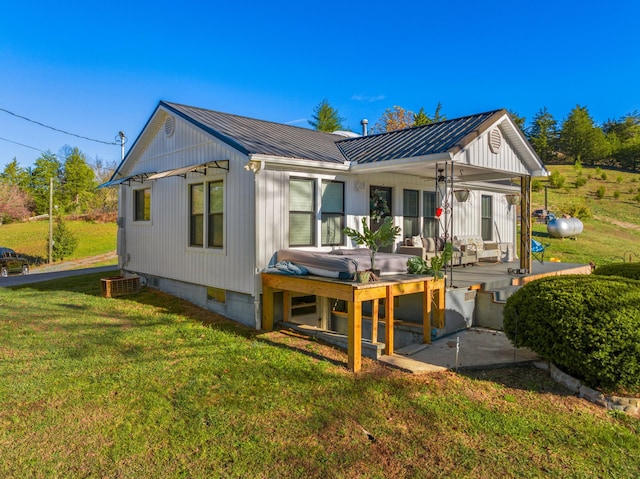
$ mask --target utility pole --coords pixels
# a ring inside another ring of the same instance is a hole
[[[48,264],[52,264],[53,242],[53,220],[52,216],[53,210],[53,177],[50,177],[49,192],[49,243],[48,260]]]

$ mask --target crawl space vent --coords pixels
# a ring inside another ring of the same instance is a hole
[[[500,150],[502,143],[502,136],[500,131],[498,128],[494,128],[489,134],[488,140],[489,142],[489,147],[492,153],[496,153],[497,154]]]
[[[171,138],[173,136],[175,127],[174,117],[170,116],[165,120],[164,124],[164,128],[165,134],[167,138]]]

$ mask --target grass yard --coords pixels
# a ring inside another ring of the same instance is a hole
[[[345,353],[286,331],[263,333],[251,331],[184,301],[150,289],[134,295],[113,299],[100,298],[100,275],[87,275],[9,290],[0,288],[0,472],[2,478],[92,477],[134,478],[361,478],[446,477],[479,478],[504,477],[636,478],[640,469],[640,421],[607,411],[568,394],[544,373],[531,367],[458,374],[411,375],[392,370],[364,358],[362,373],[348,373]]]
[[[48,221],[36,221],[0,225],[0,246],[10,247],[27,257],[31,263],[46,263],[48,256],[48,245],[49,225]],[[72,221],[68,220],[66,224],[79,241],[74,254],[64,259],[69,260],[102,255],[116,250],[117,227],[115,223],[101,223],[78,220]]]
[[[545,258],[555,257],[563,262],[587,264],[591,261],[599,265],[622,261],[625,253],[632,252],[631,259],[635,262],[640,261],[640,174],[583,167],[580,174],[572,165],[547,165],[550,172],[556,171],[565,179],[563,188],[547,188],[547,208],[558,216],[577,205],[587,208],[592,214],[592,218],[582,219],[584,230],[575,240],[550,238],[545,224],[533,223],[533,232],[534,238],[549,246]],[[541,191],[532,193],[532,210],[545,208],[544,187]],[[576,186],[579,175],[585,182],[583,186]],[[548,179],[541,179],[542,186],[549,185]]]

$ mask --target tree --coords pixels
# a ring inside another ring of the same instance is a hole
[[[68,149],[63,168],[64,183],[62,188],[63,192],[65,211],[87,212],[88,207],[96,193],[97,184],[95,180],[95,175],[93,169],[87,164],[85,155],[76,147]]]
[[[7,221],[22,219],[29,216],[32,206],[32,202],[27,193],[17,186],[4,181],[0,181],[0,224]]]
[[[29,172],[27,169],[20,167],[16,158],[14,158],[11,162],[6,165],[2,173],[0,173],[0,178],[6,182],[7,184],[17,186],[24,189],[28,188],[30,176]]]
[[[118,189],[105,187],[98,189],[89,206],[90,212],[100,214],[117,212],[118,202]],[[117,166],[115,160],[109,164],[105,164],[100,158],[96,158],[93,168],[94,174],[98,184],[106,183],[111,177]]]
[[[35,162],[35,167],[31,169],[31,175],[28,188],[28,191],[33,198],[35,205],[35,214],[47,214],[49,210],[49,197],[50,179],[53,178],[54,192],[54,204],[63,206],[63,195],[60,186],[62,182],[61,170],[62,166],[60,162],[55,155],[50,152],[44,152]]]
[[[559,140],[560,149],[566,155],[583,164],[594,164],[608,155],[610,149],[603,130],[595,125],[586,107],[576,106],[569,114],[563,123],[560,133]]]
[[[75,251],[78,242],[75,236],[67,227],[62,217],[58,217],[56,221],[56,226],[53,232],[52,259],[55,261],[62,260],[66,257],[70,256]],[[49,243],[47,240],[47,247],[49,247]]]
[[[445,121],[447,117],[440,113],[442,108],[441,102],[438,102],[433,116],[429,116],[429,115],[425,113],[424,107],[421,107],[418,113],[413,115],[413,122],[412,126],[420,126],[438,122]]]
[[[508,110],[508,112],[510,116],[513,121],[520,129],[524,131],[526,120],[526,118],[524,117],[519,116],[518,113],[512,110]]]
[[[399,106],[395,106],[391,109],[387,109],[376,123],[373,128],[374,133],[380,133],[398,130],[413,126],[414,122],[414,113]]]
[[[314,109],[314,115],[312,115],[313,121],[308,121],[309,124],[319,131],[331,132],[344,129],[343,124],[344,119],[339,116],[338,110],[332,107],[329,103],[327,99],[323,99]]]
[[[543,162],[546,163],[551,161],[557,156],[556,152],[558,136],[557,123],[552,115],[545,106],[536,113],[533,119],[532,124],[527,135],[528,139]]]
[[[626,115],[618,120],[609,120],[603,125],[603,129],[611,143],[613,156],[620,166],[636,172],[640,166],[640,114],[634,112]]]

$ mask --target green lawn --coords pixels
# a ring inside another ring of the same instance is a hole
[[[345,353],[284,331],[269,333],[253,332],[187,302],[149,289],[135,295],[112,299],[100,298],[100,275],[87,275],[9,290],[0,288],[0,449],[0,477],[23,478],[65,477],[172,478],[242,478],[551,477],[636,477],[640,468],[640,422],[605,410],[569,394],[535,367],[460,374],[411,375],[393,371],[365,358],[361,374],[347,372]]]
[[[0,246],[10,247],[26,256],[32,264],[46,262],[48,255],[48,249],[49,221],[35,221],[0,225]],[[116,239],[117,227],[115,223],[101,223],[77,220],[67,222],[68,229],[78,238],[78,244],[74,253],[66,259],[77,259],[105,254],[116,250]]]
[[[575,240],[550,238],[545,224],[533,224],[534,238],[549,245],[545,258],[555,257],[563,262],[587,264],[591,261],[598,265],[621,261],[625,252],[634,253],[631,257],[634,261],[640,261],[640,202],[635,199],[640,192],[640,174],[582,167],[582,176],[587,182],[582,186],[576,188],[577,170],[570,165],[551,165],[547,167],[552,173],[555,169],[566,179],[563,188],[547,188],[547,207],[558,216],[567,211],[571,205],[577,204],[586,207],[592,214],[591,218],[582,219],[584,230]],[[532,210],[545,207],[544,188],[540,191],[532,193]],[[605,195],[599,199],[597,192],[602,187]],[[542,185],[549,185],[548,180],[542,179]]]

